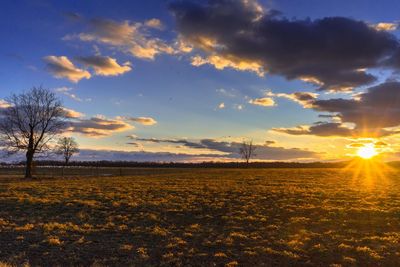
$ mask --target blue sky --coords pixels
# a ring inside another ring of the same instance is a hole
[[[63,101],[66,108],[79,112],[80,116],[72,119],[76,126],[67,134],[75,137],[83,149],[139,153],[136,159],[140,160],[140,153],[169,153],[183,154],[183,160],[203,160],[205,155],[210,159],[236,160],[235,149],[242,140],[253,139],[263,152],[259,160],[332,160],[355,154],[352,143],[383,141],[388,144],[382,151],[394,158],[397,152],[396,134],[360,135],[357,120],[345,119],[347,115],[339,109],[331,111],[315,104],[312,108],[303,101],[301,105],[290,94],[297,92],[319,94],[310,101],[337,99],[354,99],[357,92],[367,92],[369,87],[383,83],[397,72],[397,67],[383,67],[376,62],[365,64],[366,73],[373,73],[376,78],[374,82],[356,85],[349,89],[344,90],[331,87],[317,91],[321,84],[301,81],[305,76],[297,68],[295,74],[277,65],[269,66],[269,50],[265,52],[265,61],[261,62],[251,53],[243,54],[237,46],[228,51],[223,51],[229,36],[224,36],[224,25],[215,25],[220,31],[193,26],[193,31],[188,32],[174,12],[180,9],[190,15],[189,1],[74,1],[19,0],[2,3],[0,30],[4,40],[0,44],[0,99],[6,99],[11,93],[19,93],[32,87],[41,85],[54,91]],[[398,12],[400,5],[399,1],[319,1],[315,0],[299,1],[247,1],[223,1],[214,9],[227,10],[238,3],[251,14],[258,15],[256,8],[261,7],[261,13],[268,21],[272,10],[279,10],[282,15],[275,20],[303,21],[307,19],[312,21],[332,17],[344,17],[354,21],[361,21],[376,32],[387,31],[394,39],[398,35],[397,24],[399,20]],[[340,114],[339,128],[350,127],[353,133],[313,134],[312,130],[302,134],[291,134],[287,129],[299,126],[310,127],[319,123],[333,123],[317,115]],[[194,148],[183,143],[168,142],[168,140],[187,140],[201,144],[207,138],[230,147],[231,151],[205,145],[201,148]],[[93,118],[100,118],[106,122],[118,124],[111,130],[98,129],[88,131],[85,125]],[[66,60],[72,64],[79,77],[74,80],[71,73],[60,72],[60,64],[65,68]],[[207,48],[194,35],[209,38],[212,34],[214,44]],[[208,56],[217,56],[226,64],[223,69],[216,63],[205,62]],[[213,5],[213,1],[195,1],[198,9],[206,10]],[[259,64],[266,74],[262,77],[249,67],[249,63]],[[192,47],[191,52],[182,52],[178,45],[179,40]],[[119,28],[121,37],[106,31],[111,24]],[[380,130],[397,127],[396,123],[374,126]],[[392,28],[375,30],[379,23],[385,23]],[[266,98],[275,102],[266,104],[254,100]],[[199,55],[203,61],[196,65],[192,59]],[[242,70],[238,63],[242,63],[247,66]],[[142,50],[131,52],[139,45]],[[151,118],[154,122],[146,122],[145,118]],[[178,8],[170,8],[175,2]],[[282,152],[285,156],[275,157]]]

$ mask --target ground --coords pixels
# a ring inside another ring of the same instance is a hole
[[[0,261],[6,265],[55,266],[282,266],[400,266],[400,172],[395,170],[384,177],[368,176],[361,173],[355,177],[352,170],[330,169],[171,169],[167,170],[147,169],[130,176],[118,177],[95,177],[59,178],[31,181],[5,177],[0,178]]]

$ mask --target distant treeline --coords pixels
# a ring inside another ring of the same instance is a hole
[[[252,162],[248,164],[244,162],[212,162],[190,163],[168,162],[142,162],[120,161],[73,161],[68,164],[68,166],[95,167],[121,167],[164,168],[341,168],[346,166],[349,162],[312,162],[308,163],[292,162]],[[64,162],[58,161],[36,161],[35,166],[64,166]],[[9,163],[0,163],[0,166],[23,165],[26,163],[22,161],[20,162],[11,164]]]

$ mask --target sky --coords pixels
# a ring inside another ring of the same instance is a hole
[[[82,151],[74,159],[86,160],[181,161],[235,161],[240,159],[238,152],[243,140],[252,140],[257,147],[255,159],[262,161],[336,161],[353,157],[361,146],[373,146],[386,160],[398,159],[400,148],[398,141],[400,121],[400,46],[398,25],[400,1],[374,1],[260,0],[168,1],[164,0],[132,1],[89,0],[85,1],[16,0],[3,2],[0,12],[0,30],[3,40],[0,44],[0,108],[7,107],[7,97],[40,86],[53,91],[62,101],[69,114],[70,126],[65,134],[76,138]]]

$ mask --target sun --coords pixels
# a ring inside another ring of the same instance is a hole
[[[365,159],[370,159],[378,154],[378,153],[375,148],[373,144],[368,144],[361,147],[359,148],[357,152],[357,155],[362,158]]]

